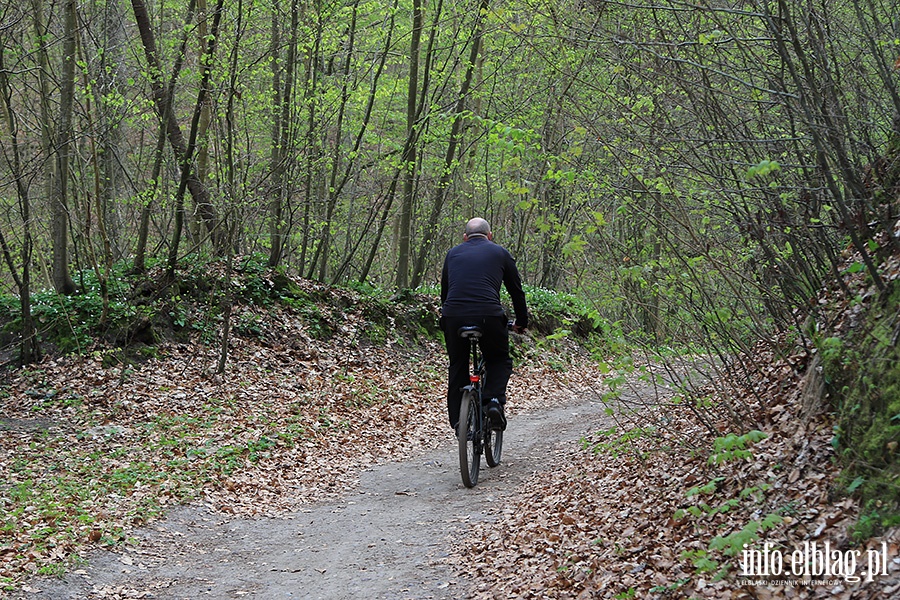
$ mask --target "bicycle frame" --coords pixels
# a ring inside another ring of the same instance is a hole
[[[475,452],[479,457],[483,451],[482,444],[484,433],[484,411],[482,407],[482,390],[484,386],[484,358],[481,354],[481,347],[478,341],[481,337],[481,330],[471,329],[469,334],[463,336],[469,339],[469,384],[462,389],[464,398],[467,392],[473,393],[476,399],[475,406]]]
[[[475,452],[480,456],[482,452],[482,446],[484,427],[484,416],[482,402],[483,399],[482,394],[485,366],[483,357],[480,352],[479,337],[469,337],[470,345],[470,372],[469,376],[470,384],[462,389],[465,396],[465,391],[471,391],[476,397],[476,421]]]

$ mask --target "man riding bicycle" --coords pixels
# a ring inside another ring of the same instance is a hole
[[[447,401],[448,415],[452,429],[456,431],[463,388],[469,383],[469,342],[459,337],[458,332],[462,326],[477,325],[483,330],[480,343],[485,362],[485,384],[483,392],[486,415],[494,422],[506,427],[504,410],[507,383],[512,372],[512,360],[509,354],[508,319],[499,298],[501,284],[505,286],[512,300],[516,318],[513,330],[521,334],[529,324],[525,296],[515,261],[507,250],[494,242],[488,222],[480,217],[467,221],[462,243],[449,250],[444,261],[441,278],[442,326],[449,359]]]

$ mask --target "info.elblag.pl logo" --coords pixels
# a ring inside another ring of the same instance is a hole
[[[863,550],[853,549],[843,550],[833,549],[827,540],[821,547],[816,541],[808,541],[792,552],[786,553],[776,547],[771,542],[766,542],[762,549],[752,549],[745,544],[741,559],[741,576],[753,578],[768,577],[795,579],[799,580],[811,578],[818,580],[842,579],[851,583],[862,581],[863,576],[866,581],[873,581],[877,576],[888,575],[888,543],[882,543],[882,549],[868,549],[863,556]],[[856,572],[865,562],[865,570]]]

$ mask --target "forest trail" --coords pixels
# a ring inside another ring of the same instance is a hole
[[[455,440],[448,431],[445,442],[435,451],[413,456],[368,468],[360,474],[359,484],[335,501],[311,505],[281,518],[246,519],[230,518],[201,506],[175,509],[166,519],[134,534],[140,543],[123,551],[96,551],[88,555],[88,563],[60,578],[35,578],[16,598],[42,599],[157,598],[161,599],[230,598],[311,598],[327,600],[362,598],[388,598],[433,599],[466,597],[478,583],[459,579],[449,559],[451,544],[465,537],[468,523],[493,520],[523,483],[536,472],[557,468],[582,435],[603,426],[606,417],[600,402],[580,400],[554,408],[511,415],[504,442],[503,464],[491,470],[483,464],[478,486],[468,490],[461,485]]]

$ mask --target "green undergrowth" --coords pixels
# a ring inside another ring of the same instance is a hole
[[[229,287],[224,286],[226,266],[223,261],[197,261],[181,266],[174,281],[167,279],[161,268],[151,266],[146,273],[134,274],[127,263],[118,263],[110,277],[106,301],[95,273],[89,269],[76,275],[79,291],[72,295],[61,295],[52,290],[35,291],[31,297],[31,311],[42,352],[52,354],[90,354],[103,347],[128,350],[129,358],[154,355],[153,347],[162,342],[183,342],[194,340],[213,345],[220,342],[227,305],[232,302],[231,332],[235,337],[266,338],[278,314],[291,314],[309,337],[315,340],[328,341],[340,331],[351,313],[357,315],[365,326],[359,328],[360,343],[383,345],[389,341],[405,345],[440,338],[436,301],[433,296],[411,295],[399,300],[387,293],[367,286],[337,288],[291,277],[284,270],[267,268],[263,255],[251,255],[235,261]],[[23,330],[19,297],[0,294],[0,352],[14,358],[16,342]],[[115,353],[108,353],[110,360],[122,359]]]
[[[561,354],[566,342],[573,342],[582,350],[588,352],[599,362],[605,362],[611,357],[628,355],[629,347],[621,328],[621,323],[610,322],[588,303],[575,295],[532,286],[525,286],[525,290],[530,319],[529,328],[538,335],[540,348],[549,350],[548,355]],[[501,299],[507,300],[505,293]]]
[[[197,341],[210,345],[220,343],[228,301],[234,304],[230,322],[232,336],[261,339],[271,334],[271,325],[279,314],[289,313],[311,339],[326,342],[342,331],[350,315],[357,317],[359,342],[378,346],[390,343],[412,346],[424,341],[443,341],[438,321],[439,291],[436,286],[398,294],[362,283],[341,287],[323,285],[291,276],[282,269],[269,268],[263,255],[251,255],[234,260],[230,287],[225,287],[226,264],[220,260],[196,260],[181,265],[174,280],[168,280],[161,266],[153,265],[144,273],[134,273],[127,262],[117,263],[108,279],[106,300],[96,274],[91,269],[76,273],[79,291],[72,295],[61,295],[52,290],[35,291],[31,297],[31,310],[43,354],[90,354],[107,347],[125,351],[104,353],[109,362],[155,356],[159,343]],[[622,350],[622,333],[575,296],[540,288],[526,287],[532,332],[553,350],[561,346],[555,342],[571,337],[599,358]],[[17,350],[16,342],[23,328],[18,297],[0,294],[0,351],[9,363]],[[504,290],[503,301],[512,314],[510,301]]]
[[[817,343],[831,400],[838,417],[832,442],[845,466],[842,476],[842,483],[846,490],[860,498],[862,513],[853,533],[857,539],[866,539],[892,526],[900,525],[900,462],[898,458],[900,439],[900,330],[900,285],[894,281],[888,291],[864,312],[862,321],[841,336],[819,337]]]

